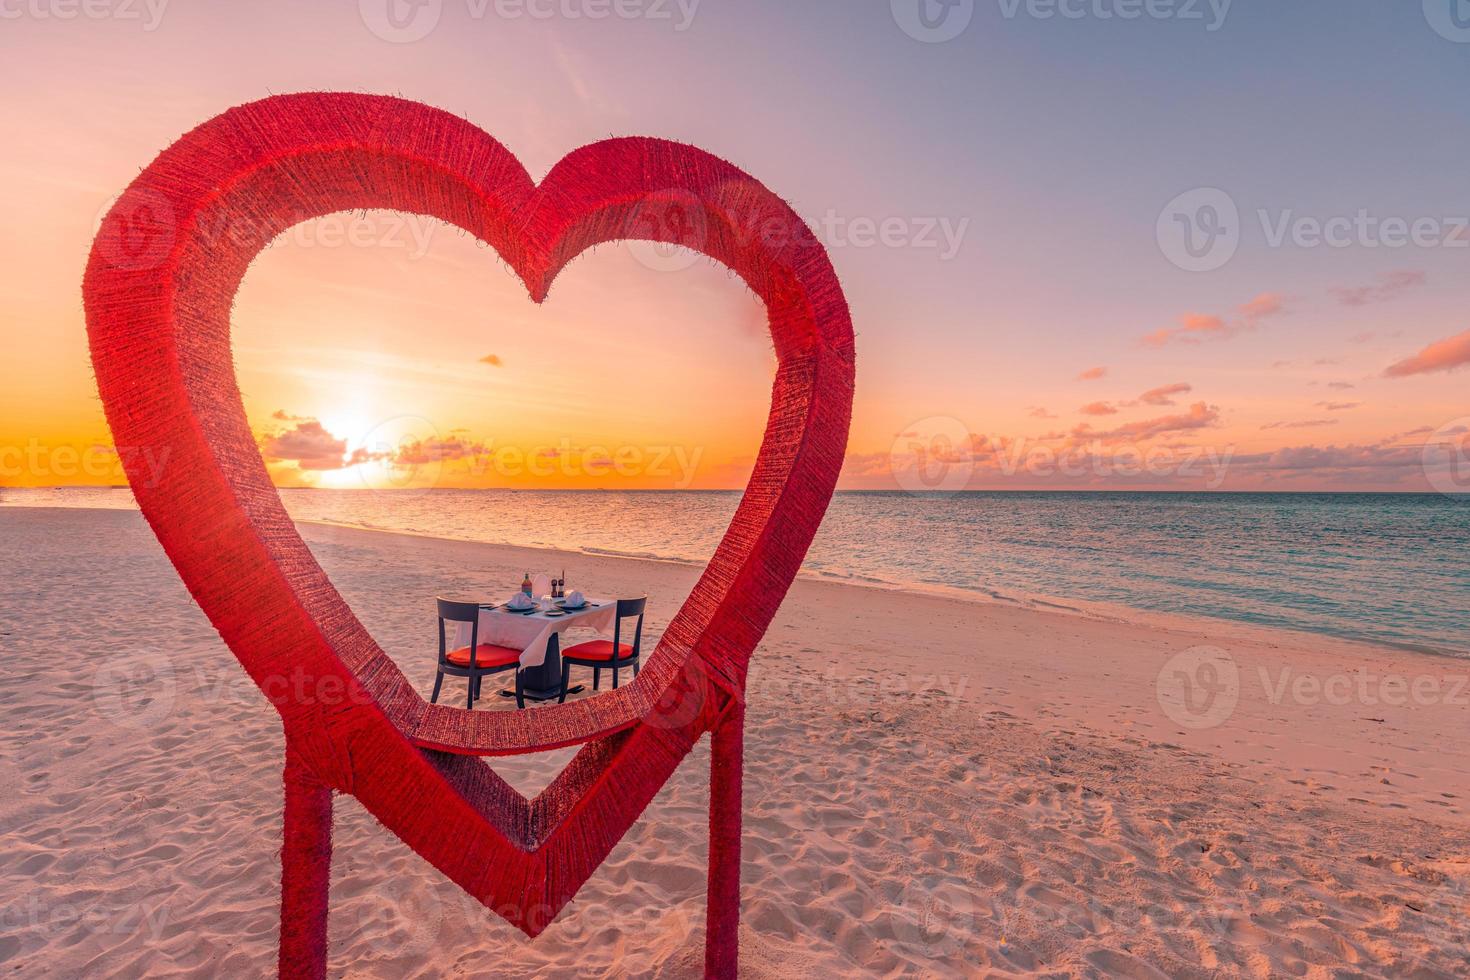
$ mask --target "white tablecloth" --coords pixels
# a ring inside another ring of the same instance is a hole
[[[609,637],[613,630],[616,608],[615,600],[588,598],[588,608],[578,611],[568,611],[565,616],[547,617],[545,610],[532,614],[519,614],[500,609],[481,609],[479,617],[479,644],[490,644],[522,650],[520,662],[522,668],[540,667],[545,661],[547,645],[551,636],[575,628],[589,628]],[[469,645],[471,631],[468,623],[460,623],[456,628],[455,647],[460,648]]]

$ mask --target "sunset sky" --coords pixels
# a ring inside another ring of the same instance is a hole
[[[460,114],[507,144],[538,179],[569,149],[612,135],[653,135],[694,143],[741,166],[788,200],[826,244],[847,292],[858,337],[858,392],[844,488],[1088,487],[1204,489],[1430,489],[1424,459],[1466,438],[1470,337],[1462,273],[1470,257],[1470,196],[1465,191],[1470,40],[1414,2],[1241,0],[1190,5],[1201,17],[1111,17],[1128,2],[1051,3],[993,0],[947,8],[933,0],[681,0],[444,0],[242,4],[100,0],[85,10],[54,0],[0,3],[1,200],[10,232],[0,238],[0,486],[119,482],[121,478],[92,380],[79,286],[95,224],[112,199],[168,142],[231,105],[286,91],[337,89],[404,95]],[[572,263],[539,309],[494,254],[455,230],[411,215],[335,215],[296,229],[257,260],[236,302],[234,338],[239,381],[264,454],[282,486],[741,487],[759,443],[774,363],[761,304],[720,267],[636,245],[607,246]],[[913,17],[920,3],[969,23],[941,43]]]

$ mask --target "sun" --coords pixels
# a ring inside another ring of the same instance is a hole
[[[346,408],[321,412],[317,417],[324,429],[333,436],[345,442],[342,458],[345,464],[370,439],[373,426],[371,412],[360,408]],[[318,487],[330,489],[362,489],[372,484],[364,479],[363,464],[352,464],[337,469],[319,470],[312,474],[312,483]]]
[[[368,439],[374,426],[370,411],[354,408],[323,412],[317,416],[323,427],[337,438],[346,440],[347,446],[344,458],[350,455]]]
[[[320,420],[325,430],[344,442],[343,465],[340,469],[318,471],[316,486],[332,489],[418,489],[438,485],[443,475],[444,461],[437,457],[435,448],[450,437],[428,419],[410,414],[375,413],[369,409],[340,409],[321,413]]]

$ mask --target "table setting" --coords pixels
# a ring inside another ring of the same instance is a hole
[[[534,596],[527,590],[528,584],[504,602],[480,604],[478,628],[480,643],[519,649],[525,698],[544,702],[560,696],[561,668],[559,653],[561,634],[573,629],[589,629],[600,635],[611,635],[616,613],[617,601],[604,597],[587,597],[577,590],[560,596],[562,579],[552,579],[554,584],[543,593]],[[458,624],[455,640],[458,645],[468,644],[470,635],[469,624]],[[577,693],[578,687],[567,693]]]

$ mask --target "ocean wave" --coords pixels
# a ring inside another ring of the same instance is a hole
[[[580,553],[592,556],[597,556],[665,562],[686,565],[700,565],[706,562],[685,557],[662,554],[644,551],[634,551],[586,546],[576,549]]]
[[[945,594],[1070,613],[1114,610],[1207,618],[1314,633],[1426,652],[1470,655],[1462,611],[1470,606],[1470,581],[1463,556],[1470,541],[1470,507],[1437,495],[1052,493],[1012,492],[923,497],[860,493],[836,494],[802,571],[803,577],[868,587]],[[717,549],[740,495],[667,492],[413,491],[382,493],[283,490],[281,496],[294,520],[521,547],[543,547],[595,556],[699,566]],[[0,506],[134,506],[128,490],[5,490],[0,493]]]

